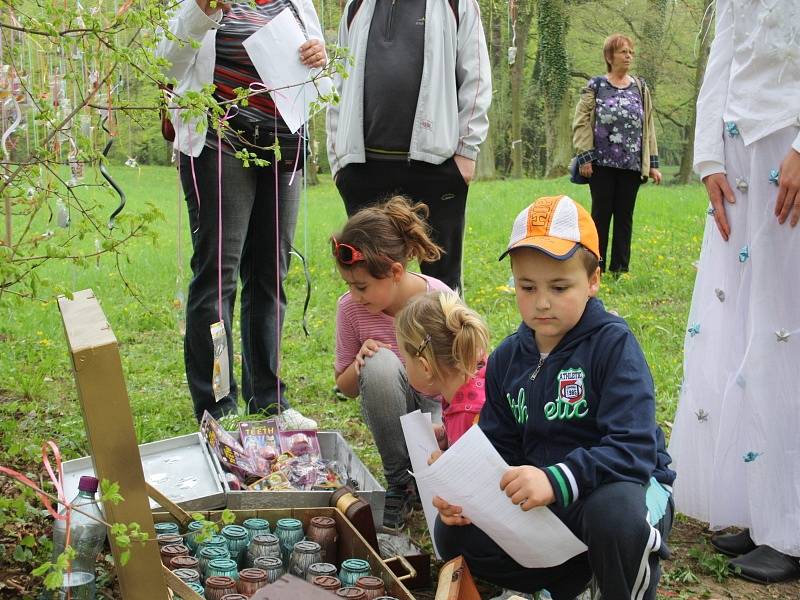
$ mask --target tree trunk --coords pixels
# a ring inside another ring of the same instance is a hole
[[[547,157],[545,173],[546,177],[556,177],[565,174],[571,157],[571,128],[570,124],[571,102],[569,91],[570,76],[569,61],[566,46],[567,33],[569,26],[569,15],[565,0],[539,0],[538,27],[539,33],[537,57],[537,84],[544,101],[545,129],[547,148]]]
[[[692,173],[694,146],[694,139],[696,123],[696,103],[702,83],[709,55],[712,35],[710,30],[713,26],[713,13],[710,9],[713,0],[703,0],[701,5],[703,9],[703,17],[700,28],[701,34],[694,80],[693,95],[689,119],[683,130],[683,145],[679,172],[676,176],[676,183],[687,184],[690,180]]]
[[[664,60],[664,46],[665,24],[667,20],[667,8],[668,0],[650,0],[645,15],[642,30],[640,57],[636,66],[636,72],[643,77],[651,89],[654,94],[659,81]]]
[[[502,82],[499,77],[502,72],[500,67],[503,55],[502,26],[503,15],[495,6],[497,0],[489,0],[488,6],[489,10],[483,12],[484,16],[488,14],[489,50],[491,65],[491,70],[493,74],[493,91],[501,88]],[[486,140],[481,146],[476,167],[476,178],[481,180],[496,179],[496,159],[495,146],[498,135],[497,119],[501,113],[494,96],[489,112],[489,120],[490,126]],[[488,20],[484,18],[484,25]]]
[[[513,20],[516,24],[516,33],[515,40],[516,54],[515,61],[511,69],[511,178],[523,178],[522,112],[522,101],[528,36],[533,16],[532,2],[523,0],[517,4],[516,16]]]

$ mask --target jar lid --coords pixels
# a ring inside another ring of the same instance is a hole
[[[226,594],[221,597],[220,600],[248,600],[248,596],[242,594],[236,593],[232,593],[230,594]]]
[[[206,522],[198,520],[194,520],[189,523],[187,527],[188,531],[192,532],[195,531],[202,529]]]
[[[211,560],[216,559],[225,558],[229,558],[230,554],[228,550],[224,548],[212,546],[213,547],[203,547],[198,550],[198,557]]]
[[[290,518],[284,518],[277,521],[277,526],[284,529],[295,530],[299,529],[302,530],[302,522],[296,519]]]
[[[185,582],[192,581],[199,582],[199,574],[197,570],[188,568],[178,568],[173,571],[176,577],[177,577]]]
[[[222,571],[237,570],[237,562],[228,558],[218,558],[216,559],[212,559],[209,563],[209,569],[213,569]]]
[[[93,494],[97,492],[99,485],[99,481],[96,477],[90,476],[85,475],[80,478],[78,486],[78,490],[93,493]]]
[[[183,540],[182,536],[176,534],[163,533],[157,534],[156,538],[159,545],[160,546],[172,545],[181,544]]]
[[[179,543],[180,544],[168,544],[161,547],[161,553],[167,555],[165,554],[180,555],[178,554],[188,555],[190,551],[188,547],[184,545]]]
[[[364,589],[353,587],[343,587],[335,591],[335,593],[338,597],[347,598],[354,600],[367,600],[367,595]]]
[[[258,567],[271,570],[279,567],[281,568],[283,567],[283,563],[281,559],[276,557],[259,557],[254,560],[254,564]]]
[[[250,529],[269,529],[269,523],[267,520],[260,518],[249,518],[242,523],[243,527]]]
[[[217,534],[213,534],[207,539],[199,543],[200,546],[204,546],[206,547],[210,546],[227,547],[227,542],[226,538],[221,535]]]
[[[327,574],[332,574],[337,573],[336,565],[329,563],[321,562],[311,564],[308,568],[308,573],[316,573],[320,575]]]
[[[173,567],[177,569],[182,568],[192,568],[197,567],[199,563],[198,559],[192,556],[185,555],[181,555],[172,558],[170,563]]]
[[[229,525],[224,527],[221,531],[222,535],[227,538],[231,538],[235,539],[244,538],[248,535],[247,531],[244,527],[237,525]]]
[[[178,533],[179,529],[178,524],[174,522],[170,521],[163,522],[157,523],[154,526],[156,533]]]
[[[231,578],[227,576],[210,576],[205,579],[205,588],[222,589],[232,587],[235,589],[235,581]]]
[[[200,583],[196,582],[187,582],[188,587],[194,591],[197,592],[202,595],[204,593],[204,589],[202,585]]]
[[[278,537],[273,534],[259,534],[254,536],[251,543],[269,545],[274,545],[279,543]]]
[[[239,571],[240,580],[254,582],[258,582],[266,580],[267,574],[265,570],[260,568],[246,568]]]
[[[311,519],[311,524],[317,527],[324,528],[328,528],[335,527],[336,523],[334,519],[330,517],[322,516],[318,516]]]
[[[308,554],[312,554],[321,552],[321,546],[317,543],[313,541],[307,540],[297,542],[294,546],[294,551],[301,553]]]
[[[358,578],[355,585],[360,588],[370,590],[381,589],[385,588],[383,580],[377,577],[371,576],[365,576]]]
[[[348,570],[352,572],[363,571],[370,571],[370,565],[366,560],[354,558],[343,560],[342,564],[342,568]]]
[[[326,589],[331,590],[335,590],[341,588],[341,583],[338,577],[323,575],[313,577],[311,583],[316,586]]]

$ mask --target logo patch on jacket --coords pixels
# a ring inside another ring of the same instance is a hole
[[[544,404],[544,414],[547,420],[584,418],[588,413],[588,404],[585,394],[585,387],[584,382],[585,374],[582,368],[574,368],[560,371],[557,376],[557,399]]]

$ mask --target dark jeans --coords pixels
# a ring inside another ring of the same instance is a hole
[[[593,172],[589,180],[592,201],[591,214],[598,230],[602,269],[614,272],[625,272],[629,270],[633,217],[636,198],[641,181],[641,173],[637,171],[593,165]],[[606,263],[606,256],[610,224],[613,216],[613,235],[610,264]]]
[[[222,154],[222,256],[221,260],[222,316],[226,328],[231,388],[229,396],[215,403],[212,387],[213,348],[209,327],[219,320],[218,297],[218,157],[216,151],[206,149],[194,160],[195,188],[190,157],[181,154],[180,173],[187,204],[193,249],[191,265],[193,275],[188,292],[184,349],[186,374],[196,416],[199,421],[206,409],[215,417],[237,411],[237,386],[233,371],[234,358],[232,334],[232,323],[238,278],[242,281],[241,296],[242,390],[247,412],[276,411],[278,402],[287,407],[283,381],[278,391],[278,349],[286,303],[283,283],[289,266],[289,252],[296,226],[302,171],[296,172],[293,184],[289,186],[291,172],[278,172],[278,195],[276,199],[275,170],[273,166],[244,168],[241,161],[227,154]]]
[[[439,261],[420,264],[422,273],[437,278],[454,290],[462,290],[462,254],[465,220],[465,211],[468,188],[455,163],[451,158],[439,165],[418,161],[369,160],[365,163],[351,163],[339,171],[336,177],[336,185],[343,199],[348,216],[367,206],[383,201],[393,194],[404,194],[427,205],[430,211],[428,219],[432,229],[432,239],[444,249],[445,253]]]
[[[652,528],[648,522],[644,487],[633,483],[619,482],[602,486],[565,508],[551,505],[551,509],[588,548],[588,552],[579,555],[556,567],[535,569],[523,567],[513,560],[490,538],[475,526],[446,526],[437,518],[435,529],[436,545],[445,561],[463,554],[473,575],[506,588],[528,593],[547,589],[555,600],[571,600],[582,593],[594,574],[603,598],[611,600],[625,598],[655,600],[658,582],[660,578],[659,549],[664,553],[665,543],[671,529],[674,510],[671,498],[666,515]]]

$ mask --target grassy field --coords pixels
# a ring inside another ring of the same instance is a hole
[[[129,261],[122,270],[137,292],[137,298],[126,288],[111,261],[81,268],[66,264],[46,267],[46,275],[74,290],[93,288],[119,341],[139,442],[152,441],[196,430],[183,371],[182,344],[174,302],[176,295],[188,282],[189,235],[182,203],[178,198],[174,171],[168,168],[123,169],[118,178],[128,195],[128,210],[134,211],[151,201],[166,215],[158,225],[158,242],[136,241],[128,247]],[[600,296],[607,306],[626,318],[643,347],[656,381],[658,418],[668,433],[676,406],[682,369],[682,344],[705,216],[706,197],[701,186],[645,186],[640,190],[636,211],[631,272],[617,280],[603,280]],[[44,303],[15,300],[5,295],[0,306],[0,464],[34,465],[42,441],[51,437],[58,442],[66,459],[84,455],[88,450],[60,318],[54,298]],[[335,189],[328,180],[307,191],[294,244],[307,257],[314,290],[308,314],[309,338],[302,333],[301,319],[305,285],[300,261],[294,260],[288,280],[289,309],[284,334],[282,368],[293,404],[319,421],[321,428],[341,430],[373,472],[380,474],[379,458],[361,418],[357,401],[339,401],[333,394],[334,315],[336,299],[346,290],[329,255],[328,235],[342,226],[346,215]],[[482,182],[472,186],[468,208],[464,271],[466,301],[489,321],[494,345],[515,329],[519,320],[512,294],[508,290],[509,264],[496,259],[505,246],[514,216],[536,197],[565,192],[588,207],[589,189],[561,180],[546,181],[529,180]],[[114,208],[115,200],[99,192],[96,200]],[[182,262],[178,260],[178,240],[183,248]]]

